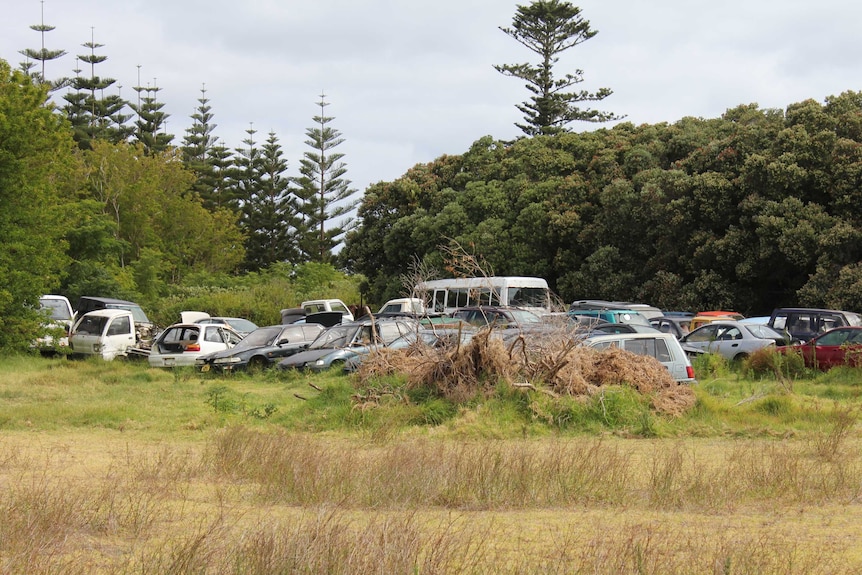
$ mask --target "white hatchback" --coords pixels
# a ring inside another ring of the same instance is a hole
[[[636,354],[654,357],[667,368],[673,378],[680,384],[686,384],[697,383],[692,365],[680,343],[673,335],[668,333],[658,332],[654,333],[622,333],[590,336],[585,341],[585,345],[599,349],[604,349],[610,347],[617,347]]]
[[[208,324],[191,323],[187,324],[175,324],[165,329],[153,345],[148,359],[150,367],[173,367],[194,366],[197,358],[212,353],[230,348],[237,344],[242,338],[237,332],[223,324]]]

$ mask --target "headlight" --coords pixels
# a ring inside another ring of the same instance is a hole
[[[215,364],[228,364],[239,363],[243,360],[239,357],[235,356],[223,358],[217,358],[212,362]]]
[[[319,367],[325,365],[325,361],[323,359],[319,359],[315,361],[314,365]]]

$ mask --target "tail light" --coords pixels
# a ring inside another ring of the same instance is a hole
[[[695,374],[694,369],[691,365],[686,367],[687,376],[688,378],[693,379],[695,378]]]
[[[187,346],[184,350],[186,352],[197,352],[201,351],[201,349],[200,344],[196,343],[195,344],[191,344]]]

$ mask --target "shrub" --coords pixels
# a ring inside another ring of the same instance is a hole
[[[727,359],[718,354],[712,353],[698,354],[692,362],[695,373],[701,379],[727,376],[730,372],[730,365]]]
[[[803,356],[797,352],[780,352],[773,347],[767,347],[756,351],[746,358],[742,364],[743,375],[747,377],[756,377],[771,376],[777,379],[796,379],[804,375],[806,371]]]

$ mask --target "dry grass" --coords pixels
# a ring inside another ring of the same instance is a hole
[[[855,573],[862,567],[859,490],[862,483],[860,441],[837,422],[822,434],[835,436],[828,441],[732,441],[728,440],[636,441],[601,439],[466,442],[426,438],[400,439],[383,445],[351,439],[256,431],[240,427],[225,430],[204,443],[166,445],[119,434],[79,433],[71,435],[17,434],[6,437],[0,447],[0,573],[656,573]]]
[[[490,393],[500,380],[510,383],[523,382],[528,389],[540,388],[550,394],[583,397],[595,395],[608,386],[628,386],[649,398],[654,411],[677,417],[695,405],[696,397],[690,386],[678,385],[664,366],[654,358],[635,354],[615,347],[599,350],[578,345],[577,334],[561,328],[556,331],[536,336],[518,336],[505,345],[492,329],[481,329],[468,344],[434,349],[419,345],[400,350],[381,350],[370,355],[360,366],[357,379],[360,388],[367,388],[382,376],[402,374],[408,379],[408,387],[424,387],[433,389],[438,395],[459,404]],[[364,402],[369,401],[366,393],[357,395]]]

